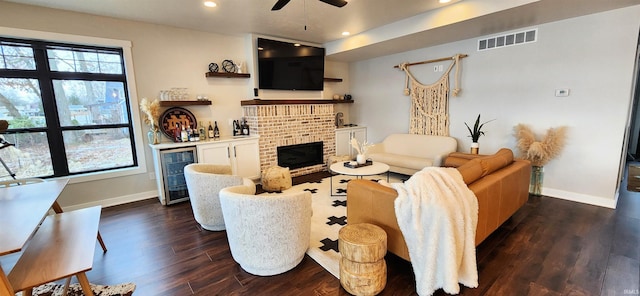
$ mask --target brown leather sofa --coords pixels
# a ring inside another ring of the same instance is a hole
[[[528,191],[531,168],[530,161],[515,159],[511,150],[504,148],[493,155],[473,155],[456,152],[449,154],[444,162],[444,166],[455,167],[459,170],[466,184],[474,193],[478,200],[478,220],[475,243],[478,245],[525,204],[528,198]],[[397,193],[394,189],[368,180],[353,180],[348,183],[347,190],[347,220],[349,224],[364,223],[370,223],[382,227],[387,233],[388,251],[410,261],[408,250],[402,233],[399,228],[395,214],[394,203]]]

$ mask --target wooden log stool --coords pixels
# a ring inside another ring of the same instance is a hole
[[[340,267],[340,282],[343,288],[352,295],[375,295],[381,292],[386,285],[387,271],[386,263],[384,259],[387,249],[387,235],[383,229],[375,225],[367,223],[361,223],[357,224],[350,224],[340,229],[338,242],[339,252],[341,254]]]
[[[266,169],[262,172],[262,177],[261,181],[262,185],[262,189],[268,192],[279,192],[288,189],[292,187],[292,180],[289,168],[287,167],[273,166]]]

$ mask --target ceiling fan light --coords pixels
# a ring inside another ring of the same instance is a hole
[[[204,6],[209,7],[215,7],[218,5],[215,2],[211,1],[204,1]]]

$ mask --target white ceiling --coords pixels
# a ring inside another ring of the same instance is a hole
[[[350,0],[346,6],[337,8],[317,0],[292,0],[280,11],[270,11],[276,0],[214,0],[218,5],[214,8],[205,7],[202,0],[5,0],[5,1],[53,8],[211,32],[235,35],[251,33],[325,45],[332,60],[353,61],[480,36],[566,18],[640,4],[639,0],[454,0],[447,4],[441,4],[436,0]],[[340,36],[343,31],[352,32],[350,37]]]

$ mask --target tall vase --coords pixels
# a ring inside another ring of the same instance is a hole
[[[477,142],[472,142],[470,148],[471,146],[471,154],[478,154],[479,152],[479,143]]]
[[[544,170],[542,166],[532,166],[532,171],[530,180],[529,193],[533,195],[540,196],[541,194],[542,187],[544,175]]]

